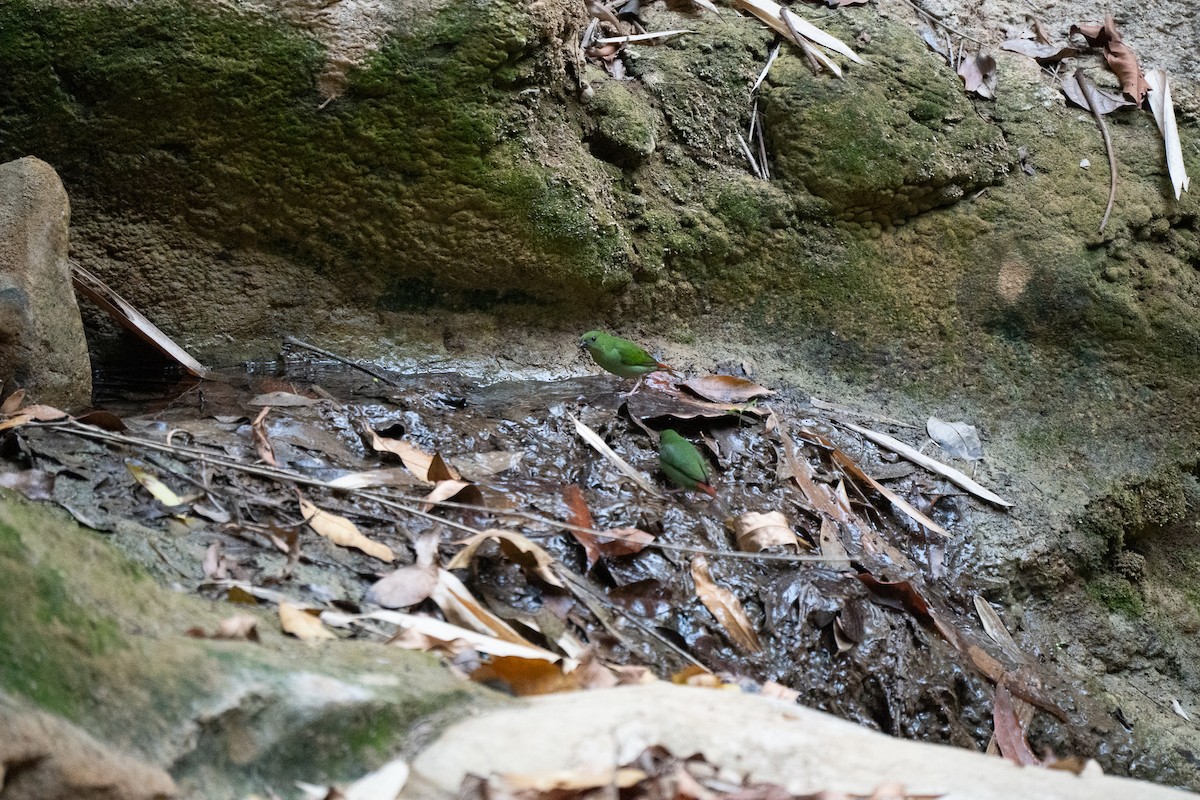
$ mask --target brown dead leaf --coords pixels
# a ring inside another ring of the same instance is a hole
[[[20,411],[20,415],[29,416],[33,421],[40,422],[48,422],[66,419],[70,416],[67,413],[55,407],[41,404],[36,404],[23,407]]]
[[[271,406],[265,406],[252,423],[251,429],[255,449],[260,459],[265,463],[271,466],[279,466],[269,439],[265,424],[265,419],[271,410]]]
[[[102,410],[96,410],[75,418],[76,421],[82,424],[88,425],[112,432],[121,432],[127,430],[127,427],[121,419],[115,414],[111,412]]]
[[[1101,115],[1106,115],[1120,108],[1134,105],[1122,95],[1117,93],[1104,90],[1094,85],[1090,85],[1090,93],[1095,103],[1096,111]],[[1061,88],[1064,95],[1074,104],[1086,110],[1090,110],[1090,105],[1078,80],[1070,79],[1063,81]]]
[[[736,645],[747,652],[757,652],[761,650],[761,643],[741,603],[733,593],[715,583],[710,575],[707,561],[703,555],[696,555],[691,561],[691,570],[697,595],[704,605],[722,626]]]
[[[471,680],[482,683],[498,683],[507,688],[516,696],[528,696],[578,690],[580,686],[577,670],[566,675],[558,664],[539,659],[530,659],[513,656],[494,657],[471,673]]]
[[[563,499],[568,509],[568,522],[572,525],[584,528],[594,528],[594,521],[586,504],[586,500],[580,487],[574,484],[567,484],[562,491]],[[585,573],[589,572],[602,555],[596,539],[591,533],[570,529],[571,534],[580,544],[584,548],[586,561]]]
[[[638,553],[654,541],[655,537],[648,532],[635,528],[619,528],[603,531],[597,534],[598,546],[603,554],[609,556],[618,556]]]
[[[1032,752],[1014,708],[1013,697],[1003,682],[996,684],[993,716],[996,741],[1003,756],[1009,760],[1021,766],[1040,766],[1041,762]]]
[[[963,80],[967,92],[972,92],[985,99],[993,99],[997,79],[995,59],[991,55],[982,53],[974,55],[965,55],[958,66],[957,73]]]
[[[496,777],[508,788],[517,791],[534,793],[534,797],[556,797],[560,796],[583,797],[586,791],[596,789],[629,789],[649,777],[642,770],[630,767],[614,769],[589,767],[581,767],[573,769],[527,774],[505,773]]]
[[[865,585],[874,600],[880,604],[895,609],[909,612],[925,623],[931,621],[932,617],[928,602],[912,585],[909,581],[899,581],[891,582],[879,580],[869,573],[857,574],[858,579]]]
[[[1136,56],[1130,48],[1122,42],[1122,38],[1116,27],[1114,18],[1109,14],[1102,25],[1073,25],[1070,30],[1070,35],[1080,33],[1091,46],[1103,48],[1103,55],[1110,68],[1118,76],[1124,92],[1133,98],[1136,104],[1140,107],[1149,88]]]
[[[398,456],[407,468],[420,480],[429,483],[435,483],[441,480],[461,480],[461,476],[444,462],[439,455],[426,453],[419,448],[405,441],[381,436],[373,430],[369,430],[371,447],[378,452],[386,452]]]
[[[496,540],[506,556],[520,565],[527,573],[532,572],[548,584],[561,588],[566,588],[553,569],[555,559],[541,547],[519,533],[498,529],[489,529],[460,542],[464,547],[452,560],[446,568],[450,569],[465,568],[473,560],[479,547],[486,541]]]
[[[430,597],[436,603],[450,623],[468,628],[481,634],[515,644],[533,646],[506,622],[484,607],[461,581],[446,569],[439,569],[437,583]]]
[[[318,617],[311,614],[303,608],[286,602],[280,602],[278,611],[283,631],[307,642],[336,639],[336,635],[327,628]]]
[[[747,512],[730,520],[739,550],[746,552],[760,552],[770,547],[785,546],[799,546],[799,542],[785,514],[777,511],[767,513]]]
[[[9,395],[0,405],[0,414],[5,415],[11,415],[20,409],[26,395],[26,389],[18,389]]]
[[[704,399],[716,403],[743,403],[755,398],[773,394],[773,391],[756,383],[739,377],[724,375],[707,375],[694,378],[678,384]]]
[[[1004,42],[1000,45],[1001,49],[1025,55],[1034,59],[1043,66],[1056,63],[1066,58],[1078,56],[1081,51],[1069,45],[1055,45],[1039,42],[1029,39],[1012,39]]]
[[[33,416],[26,414],[18,414],[0,422],[0,431],[17,428],[29,423],[33,420]]]
[[[830,569],[846,571],[852,568],[848,553],[840,537],[837,523],[827,517],[823,517],[819,540],[821,555],[831,558],[828,564]]]
[[[361,533],[351,521],[339,515],[322,510],[307,500],[297,492],[298,501],[304,519],[315,532],[340,546],[357,548],[368,555],[386,562],[392,562],[395,557],[390,547],[370,539]]]

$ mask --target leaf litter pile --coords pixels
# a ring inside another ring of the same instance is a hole
[[[282,376],[243,374],[191,384],[151,406],[119,402],[77,419],[13,393],[0,404],[0,486],[61,505],[86,527],[121,534],[133,520],[161,575],[229,608],[218,629],[180,631],[195,636],[255,641],[263,624],[326,648],[348,638],[435,652],[460,676],[521,696],[660,680],[754,692],[804,703],[893,735],[997,752],[1021,763],[1053,763],[1055,753],[1126,757],[1131,746],[1124,731],[1104,722],[1108,714],[1018,648],[973,572],[970,513],[1003,513],[1009,502],[967,474],[982,462],[978,432],[966,423],[927,422],[944,452],[932,458],[916,426],[866,420],[845,409],[729,375],[677,377],[655,372],[635,394],[611,376],[483,384],[458,374],[388,375],[306,360],[292,351]],[[672,488],[659,470],[657,439],[666,427],[682,433],[706,458],[717,496]]]

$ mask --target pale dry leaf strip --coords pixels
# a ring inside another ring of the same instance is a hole
[[[464,568],[470,564],[481,545],[490,540],[496,540],[506,556],[521,566],[526,572],[535,574],[548,584],[561,588],[566,588],[554,571],[555,559],[541,547],[519,533],[500,529],[489,529],[459,542],[465,546],[450,562],[448,569]]]
[[[311,614],[303,607],[286,602],[280,602],[278,608],[281,625],[283,630],[306,642],[312,642],[336,639],[336,635],[325,626],[318,617]]]
[[[941,463],[921,453],[914,448],[888,435],[865,428],[843,420],[837,423],[863,436],[880,446],[892,451],[917,464],[944,477],[952,483],[984,500],[1003,507],[1010,507],[1014,505],[982,486],[958,470]]]
[[[1175,197],[1178,201],[1182,192],[1188,190],[1190,182],[1183,159],[1182,151],[1168,77],[1165,70],[1157,69],[1146,73],[1146,81],[1150,88],[1149,97],[1151,110],[1164,141],[1164,147],[1168,169]]]
[[[631,466],[608,446],[598,434],[573,415],[568,413],[569,417],[573,423],[577,434],[592,447],[611,461],[617,469],[631,479],[641,488],[648,493],[656,497],[663,496],[643,474]]]
[[[740,601],[731,591],[715,583],[710,574],[707,559],[702,555],[696,555],[691,562],[691,572],[695,586],[697,596],[724,629],[736,646],[747,652],[759,652],[762,648],[759,638]]]
[[[734,0],[734,9],[748,12],[781,35],[797,44],[789,27],[781,17],[782,6],[770,0]],[[814,43],[840,54],[859,64],[865,63],[851,48],[838,38],[818,28],[793,12],[791,15],[792,25],[800,35]]]
[[[760,552],[772,547],[787,546],[798,547],[800,543],[786,515],[778,510],[766,513],[746,512],[731,520],[738,549],[747,552]]]
[[[270,441],[266,427],[265,420],[272,407],[267,404],[253,421],[251,427],[255,449],[259,457],[264,463],[275,467],[279,466],[275,456],[274,449]]]
[[[321,509],[296,492],[303,518],[315,532],[339,546],[356,548],[370,556],[389,563],[396,557],[390,547],[367,537],[349,520],[339,515]]]

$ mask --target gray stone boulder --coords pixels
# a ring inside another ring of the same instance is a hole
[[[80,314],[72,288],[67,254],[70,207],[66,192],[53,167],[35,157],[27,157],[0,165],[0,380],[5,392],[24,387],[36,401],[71,408],[89,404],[91,395],[90,362]]]

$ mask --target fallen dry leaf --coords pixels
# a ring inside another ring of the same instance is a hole
[[[771,547],[782,546],[798,546],[799,542],[784,512],[774,511],[769,513],[747,512],[731,520],[738,549],[745,552],[759,552]]]
[[[830,569],[848,572],[852,567],[848,552],[841,540],[838,529],[838,524],[827,517],[823,517],[819,538],[821,555],[828,557],[828,565]]]
[[[478,652],[498,657],[509,656],[538,659],[554,662],[563,661],[565,669],[571,662],[560,655],[530,644],[507,641],[427,616],[410,614],[396,611],[376,611],[358,617],[388,622],[419,634],[438,646],[459,642]],[[429,649],[421,647],[414,648],[409,645],[412,640],[396,639],[388,644],[415,649]]]
[[[1073,25],[1070,30],[1070,35],[1080,33],[1091,46],[1103,48],[1103,55],[1110,68],[1118,77],[1121,82],[1123,91],[1134,99],[1139,108],[1149,88],[1133,50],[1122,42],[1122,38],[1116,27],[1114,18],[1109,14],[1102,25]]]
[[[222,620],[211,638],[218,639],[259,641],[257,630],[257,618],[252,616],[239,614],[231,616]]]
[[[369,588],[365,599],[385,608],[406,608],[423,601],[431,596],[438,581],[438,569],[435,560],[440,537],[435,530],[419,538],[414,545],[417,557],[415,564],[399,568],[378,581]]]
[[[438,605],[449,622],[477,631],[482,634],[517,644],[534,646],[512,627],[481,604],[461,581],[446,569],[438,569],[438,579],[430,598]]]
[[[1001,49],[1025,55],[1034,59],[1041,65],[1053,64],[1066,58],[1070,58],[1080,55],[1080,50],[1069,45],[1055,45],[1039,42],[1029,39],[1012,39],[1004,42],[1000,45]]]
[[[21,415],[30,417],[33,421],[40,422],[48,422],[66,419],[70,416],[66,412],[52,406],[37,404],[22,407],[19,411]]]
[[[272,444],[269,439],[265,424],[265,420],[271,409],[271,406],[265,406],[252,423],[251,428],[255,449],[260,459],[265,463],[271,466],[279,466],[276,460]]]
[[[327,628],[318,617],[310,614],[303,608],[286,602],[281,602],[278,607],[278,611],[283,631],[307,642],[336,639],[336,635]]]
[[[928,435],[945,451],[956,458],[969,461],[979,460],[983,458],[983,452],[977,429],[973,426],[964,422],[947,422],[931,416],[927,421],[926,428]]]
[[[993,99],[997,79],[995,59],[991,55],[982,53],[974,55],[965,55],[957,68],[957,73],[963,80],[966,91],[974,93],[986,99]]]
[[[419,486],[424,483],[403,467],[393,469],[383,469],[349,473],[342,475],[328,483],[331,488],[352,489],[359,489],[384,486],[397,487]]]
[[[656,497],[664,497],[645,476],[630,465],[610,448],[597,433],[569,412],[568,417],[572,420],[577,434],[591,446],[611,461],[617,469],[630,478],[641,488],[648,493]]]
[[[761,643],[741,603],[733,593],[715,583],[710,575],[707,561],[703,555],[696,555],[691,561],[691,571],[697,595],[704,605],[722,626],[736,645],[747,652],[757,652],[761,650]]]
[[[158,478],[134,461],[130,460],[125,462],[128,470],[135,480],[140,484],[156,499],[165,506],[172,507],[180,505],[184,502],[179,496]]]
[[[1041,761],[1033,754],[1014,708],[1012,695],[1003,683],[998,683],[995,688],[993,717],[995,738],[1001,753],[1007,759],[1021,766],[1041,766]]]
[[[0,405],[0,414],[7,415],[11,415],[20,409],[26,395],[26,389],[18,389],[10,394]]]
[[[303,518],[315,532],[342,547],[352,547],[360,550],[370,556],[389,563],[396,557],[390,547],[370,539],[360,532],[352,522],[344,517],[322,510],[307,500],[297,492],[298,499]]]
[[[127,427],[121,419],[115,414],[111,412],[102,410],[96,410],[75,418],[76,421],[82,424],[88,425],[112,432],[121,432],[127,430]]]
[[[32,415],[24,414],[19,414],[6,420],[0,421],[0,431],[17,428],[33,421]]]
[[[874,600],[883,605],[898,610],[907,611],[923,621],[930,621],[933,617],[928,603],[909,581],[880,581],[870,574],[863,572],[856,576],[866,587]]]
[[[371,447],[378,452],[387,452],[399,457],[406,467],[420,480],[429,483],[435,483],[439,480],[450,479],[461,479],[460,475],[448,467],[439,455],[426,453],[419,448],[405,441],[381,436],[375,431],[369,430]]]
[[[521,566],[527,573],[532,572],[548,584],[561,588],[566,588],[553,570],[555,559],[541,547],[519,533],[498,529],[489,529],[459,542],[465,546],[452,560],[447,568],[456,569],[468,566],[479,548],[485,541],[496,540],[506,556]]]
[[[708,375],[694,378],[678,384],[704,399],[717,403],[738,403],[773,394],[773,391],[756,383],[739,377],[724,375]]]
[[[1120,108],[1131,106],[1134,104],[1121,95],[1101,89],[1093,85],[1090,87],[1092,98],[1095,102],[1096,110],[1100,115],[1106,115]],[[1077,80],[1069,79],[1063,81],[1061,88],[1065,96],[1074,104],[1086,110],[1091,110],[1087,98]],[[1080,166],[1091,166],[1082,162]]]
[[[453,499],[457,502],[478,506],[484,505],[484,498],[478,487],[466,481],[451,479],[439,479],[434,488],[423,500],[423,510],[427,510],[439,503]],[[435,456],[436,462],[441,460]],[[429,474],[434,474],[432,469]]]
[[[571,483],[563,487],[562,494],[564,502],[568,509],[568,524],[582,528],[594,528],[594,522],[582,491],[579,486]],[[584,549],[586,561],[585,573],[589,572],[602,555],[596,539],[593,535],[585,531],[570,529],[572,535]]]
[[[509,689],[515,696],[528,696],[578,690],[580,686],[577,669],[566,675],[557,664],[541,659],[530,659],[514,656],[492,657],[469,675],[472,680],[480,683],[499,684]]]
[[[210,580],[224,580],[227,576],[227,561],[222,552],[224,546],[219,542],[213,542],[207,549],[202,562],[202,567],[205,577]]]

